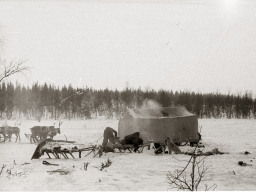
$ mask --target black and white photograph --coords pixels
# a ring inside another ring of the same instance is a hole
[[[254,191],[256,186],[256,0],[0,0],[0,191]]]

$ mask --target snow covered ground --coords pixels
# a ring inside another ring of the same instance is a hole
[[[169,171],[173,172],[177,169],[182,169],[187,163],[183,160],[187,160],[191,157],[183,154],[179,155],[166,155],[168,154],[155,155],[153,149],[149,150],[145,149],[143,153],[110,153],[104,154],[101,158],[90,155],[79,159],[48,159],[44,156],[38,160],[30,160],[36,146],[35,144],[30,144],[24,133],[30,133],[29,128],[35,125],[52,125],[55,121],[43,121],[39,123],[35,121],[28,121],[24,120],[19,127],[21,128],[21,143],[16,143],[12,142],[0,143],[0,166],[7,165],[3,170],[0,176],[1,185],[0,190],[89,190],[99,190],[103,191],[108,190],[143,190],[160,191],[172,190],[166,181],[166,175]],[[209,180],[202,182],[200,189],[203,190],[206,183],[210,186],[216,183],[217,187],[216,190],[256,190],[256,184],[256,124],[256,120],[199,119],[199,127],[202,126],[201,130],[203,142],[206,148],[202,148],[205,152],[217,148],[223,152],[227,152],[230,154],[208,156],[205,160],[205,164],[210,167],[206,173],[205,178]],[[55,137],[55,139],[65,139],[65,135],[70,140],[74,140],[78,143],[96,143],[101,144],[103,131],[107,125],[117,130],[118,126],[118,120],[92,119],[94,120],[64,120],[61,126],[61,134]],[[101,171],[97,168],[108,159],[112,161],[112,165]],[[48,166],[42,164],[43,160],[53,163],[59,164],[59,166]],[[243,167],[238,165],[238,160],[253,165]],[[191,151],[194,149],[188,146],[180,147],[181,151]],[[57,172],[48,172],[46,172],[61,169],[68,173],[62,175]],[[84,168],[84,163],[89,163],[87,171]],[[8,121],[8,125],[14,125],[15,121]],[[246,151],[250,151],[248,155],[243,154]],[[0,121],[1,126],[5,121]]]

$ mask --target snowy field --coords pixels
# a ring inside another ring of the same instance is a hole
[[[131,190],[135,191],[140,190],[162,190],[160,191],[172,190],[166,181],[166,175],[169,171],[173,172],[177,169],[182,169],[187,163],[183,160],[188,160],[190,156],[184,155],[166,155],[168,154],[155,155],[153,149],[149,150],[145,149],[143,153],[105,153],[101,158],[90,155],[85,158],[83,154],[81,159],[47,159],[46,155],[37,160],[30,160],[36,146],[35,144],[30,144],[24,133],[30,133],[29,128],[35,125],[52,125],[55,121],[43,121],[39,123],[35,121],[22,121],[20,125],[21,131],[21,143],[15,143],[13,136],[12,142],[0,143],[0,166],[7,164],[0,176],[0,181],[2,184],[0,190],[90,190]],[[256,139],[256,120],[249,120],[203,119],[199,121],[199,127],[202,126],[202,140],[206,148],[202,148],[204,152],[217,148],[223,152],[227,152],[230,154],[208,156],[205,160],[205,164],[210,167],[205,176],[206,181],[201,184],[201,190],[204,190],[204,183],[209,185],[216,184],[217,186],[216,190],[256,190]],[[102,140],[103,130],[108,126],[112,127],[117,130],[118,126],[118,120],[92,119],[94,120],[64,120],[61,126],[61,134],[55,137],[55,139],[65,139],[65,135],[70,140],[74,140],[78,143],[96,143],[101,144]],[[97,168],[108,159],[112,160],[112,165],[101,171]],[[46,171],[51,171],[61,169],[67,171],[67,175],[62,175],[58,173],[51,173]],[[59,164],[59,166],[49,166],[41,164],[43,160],[53,163]],[[238,160],[253,165],[243,167],[238,165]],[[181,151],[191,151],[194,149],[188,146],[180,147]],[[87,171],[84,170],[84,163],[89,162]],[[8,121],[8,125],[14,125],[14,121]],[[243,154],[246,151],[250,151],[248,155]],[[5,121],[0,121],[1,126]],[[12,170],[8,174],[7,170]]]

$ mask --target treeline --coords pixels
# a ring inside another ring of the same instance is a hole
[[[11,83],[2,83],[0,86],[0,118],[5,119],[24,117],[28,119],[36,119],[39,121],[43,118],[49,119],[68,118],[66,119],[77,118],[90,118],[103,115],[109,118],[119,118],[126,112],[127,108],[138,108],[151,103],[146,101],[154,101],[165,107],[184,105],[190,112],[197,114],[199,118],[256,118],[256,101],[250,93],[239,94],[235,95],[231,94],[226,95],[217,93],[210,93],[206,94],[182,91],[162,90],[157,91],[153,90],[144,90],[127,88],[121,91],[108,89],[100,90],[93,89],[88,87],[81,89],[73,88],[70,84],[69,86],[57,87],[53,85],[46,84],[42,85],[35,83],[30,87],[22,86],[17,83],[15,85]]]

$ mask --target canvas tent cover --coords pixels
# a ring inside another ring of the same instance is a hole
[[[198,121],[197,116],[189,112],[186,108],[182,106],[183,107],[161,108],[150,108],[132,109],[128,109],[128,112],[120,119],[118,127],[118,134],[121,139],[127,135],[131,134],[135,132],[140,132],[140,134],[145,143],[156,141],[161,141],[165,140],[168,136],[172,137],[175,142],[192,142],[198,140]]]

